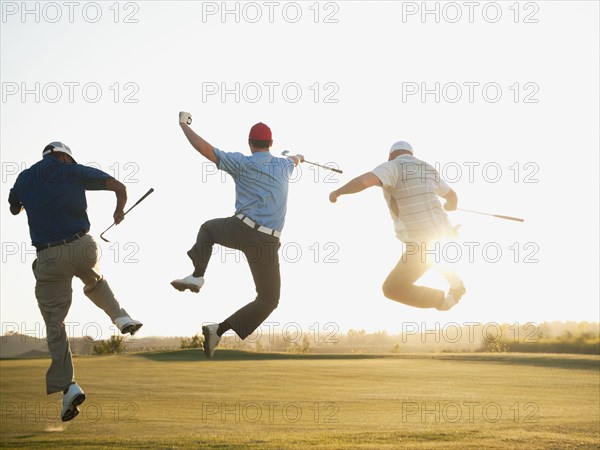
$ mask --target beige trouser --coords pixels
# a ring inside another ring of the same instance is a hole
[[[84,282],[84,294],[113,320],[127,314],[120,306],[104,277],[99,272],[99,256],[97,244],[89,234],[75,241],[39,251],[33,265],[33,272],[36,279],[35,294],[46,326],[47,342],[52,361],[46,375],[47,393],[50,394],[65,390],[73,380],[74,372],[71,352],[64,322],[72,301],[72,280],[75,275]]]
[[[388,276],[382,287],[384,295],[388,298],[407,305],[420,308],[437,308],[442,306],[446,295],[443,291],[423,286],[414,285],[421,276],[435,264],[431,258],[431,254],[428,258],[425,252],[426,248],[423,244],[409,243],[406,250],[400,260]],[[443,269],[437,266],[437,268],[447,280],[451,288],[462,285],[462,282],[453,269],[447,268]]]

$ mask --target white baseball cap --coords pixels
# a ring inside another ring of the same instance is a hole
[[[390,154],[398,150],[405,150],[410,151],[412,155],[413,153],[413,149],[411,145],[407,142],[403,141],[398,141],[393,144],[389,152]]]
[[[57,141],[53,142],[52,142],[45,147],[42,154],[44,156],[54,152],[61,152],[69,155],[73,160],[75,163],[71,149],[65,144],[61,142]]]

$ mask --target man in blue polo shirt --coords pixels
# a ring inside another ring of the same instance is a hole
[[[87,215],[86,190],[107,190],[115,192],[117,203],[113,218],[118,225],[123,219],[127,196],[125,186],[107,174],[97,169],[76,163],[69,147],[60,142],[52,142],[44,148],[42,160],[20,173],[9,195],[10,211],[14,216],[26,209],[32,244],[36,247],[37,257],[33,264],[33,272],[36,280],[35,293],[46,326],[47,342],[52,361],[46,376],[47,394],[63,391],[62,421],[72,420],[79,412],[78,407],[85,399],[85,395],[74,379],[74,371],[71,352],[64,322],[72,301],[72,280],[75,275],[84,282],[84,294],[108,315],[123,334],[128,333],[133,335],[143,324],[133,319],[120,306],[104,277],[99,272],[99,254],[97,244],[88,233],[90,225]]]
[[[182,111],[179,116],[180,126],[192,146],[203,156],[233,177],[236,188],[235,214],[231,217],[209,220],[201,226],[195,244],[187,253],[194,265],[193,273],[183,278],[172,281],[172,286],[181,291],[190,290],[197,293],[204,284],[204,276],[215,243],[242,251],[249,263],[257,293],[256,299],[240,309],[221,323],[202,326],[205,355],[211,359],[223,333],[231,329],[241,338],[245,339],[260,326],[278,305],[280,293],[280,275],[278,255],[279,240],[285,219],[289,179],[295,165],[303,161],[302,154],[285,158],[274,157],[269,150],[273,142],[271,131],[267,125],[260,122],[251,128],[248,141],[251,155],[225,152],[215,148],[198,135],[188,126],[191,122],[191,114]]]

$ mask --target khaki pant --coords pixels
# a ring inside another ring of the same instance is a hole
[[[64,322],[72,302],[72,280],[74,276],[80,278],[84,284],[83,293],[110,317],[112,321],[119,317],[128,315],[115,298],[107,282],[99,272],[99,257],[97,244],[89,234],[75,241],[40,251],[33,265],[33,272],[36,279],[35,294],[46,326],[47,342],[52,361],[46,376],[47,393],[51,394],[68,388],[74,377],[74,371],[71,352]]]
[[[408,243],[407,250],[402,256],[400,260],[387,277],[382,287],[384,295],[388,298],[407,305],[419,308],[436,308],[442,306],[446,293],[440,290],[423,286],[414,285],[421,276],[435,264],[425,253],[427,248],[424,244]],[[449,269],[442,270],[438,266],[438,269],[447,280],[452,288],[462,284],[462,282],[453,270]]]

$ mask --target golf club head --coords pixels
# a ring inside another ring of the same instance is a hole
[[[100,237],[102,240],[108,243],[110,243],[110,241],[102,236],[104,235],[102,234],[101,233]]]
[[[281,152],[281,155],[284,156],[288,155],[290,152],[289,150],[285,150]]]

